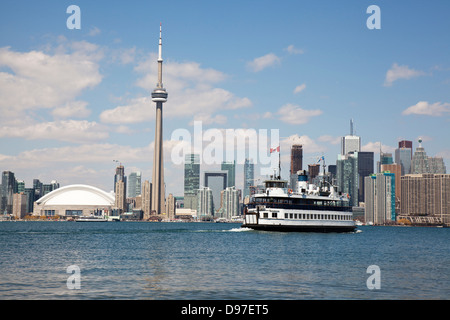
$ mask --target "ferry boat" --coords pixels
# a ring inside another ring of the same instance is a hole
[[[105,217],[101,216],[96,216],[93,215],[89,216],[82,216],[76,219],[75,221],[78,222],[106,222],[109,220]]]
[[[349,199],[346,194],[338,193],[332,185],[325,186],[325,181],[320,187],[313,184],[308,184],[306,172],[302,169],[298,174],[297,190],[287,189],[287,181],[283,180],[279,176],[265,181],[265,185],[264,192],[254,194],[244,209],[244,222],[241,227],[267,231],[286,231],[309,232],[353,232],[356,228],[356,224],[353,220],[352,208],[349,205]]]

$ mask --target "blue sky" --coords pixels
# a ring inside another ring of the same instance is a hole
[[[399,139],[414,140],[414,149],[420,136],[428,155],[445,157],[446,166],[450,167],[450,26],[448,1],[166,1],[33,1],[1,0],[0,6],[0,170],[11,170],[29,186],[35,177],[46,183],[54,179],[65,185],[76,183],[90,184],[108,191],[112,189],[115,160],[124,163],[127,175],[134,170],[142,171],[144,179],[151,180],[154,131],[154,104],[148,99],[156,83],[156,59],[160,21],[163,25],[164,84],[170,96],[164,110],[164,130],[167,191],[182,196],[183,166],[172,163],[171,154],[176,142],[170,141],[172,133],[180,128],[193,132],[193,120],[202,121],[203,129],[279,129],[283,175],[287,177],[289,162],[289,148],[292,143],[302,143],[304,147],[304,165],[315,162],[318,156],[324,155],[328,164],[335,163],[341,136],[349,133],[349,121],[353,117],[357,136],[361,136],[364,151],[374,151],[377,160],[380,141],[384,152],[394,152]],[[68,5],[77,4],[81,10],[81,30],[69,30],[66,25]],[[370,5],[378,5],[381,10],[381,30],[367,29],[366,20],[371,16],[366,11]],[[238,165],[236,180],[239,188],[243,179],[242,166]],[[220,169],[218,165],[202,166],[202,170]]]

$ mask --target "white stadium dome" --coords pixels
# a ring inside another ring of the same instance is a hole
[[[115,199],[113,194],[104,191],[92,186],[79,184],[75,185],[71,185],[59,188],[47,194],[35,202],[34,215],[58,215],[62,216],[75,214],[78,215],[88,215],[98,210],[109,211],[115,205]]]

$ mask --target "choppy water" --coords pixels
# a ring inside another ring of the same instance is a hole
[[[0,222],[0,299],[168,299],[172,300],[227,299],[269,300],[314,299],[450,299],[450,229],[409,227],[360,227],[356,233],[337,234],[260,232],[240,228],[240,224],[119,222],[99,223],[51,222]],[[380,289],[369,290],[366,283],[370,275],[366,270],[372,264],[380,267]],[[67,279],[73,275],[66,270],[73,264],[79,267],[80,289],[68,290]]]

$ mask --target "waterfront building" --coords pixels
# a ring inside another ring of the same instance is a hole
[[[401,165],[399,164],[385,164],[381,166],[382,173],[383,172],[389,172],[394,174],[395,178],[395,204],[396,212],[399,212],[400,205],[401,199],[401,175],[402,177],[401,170]]]
[[[161,24],[160,29],[158,63],[158,81],[156,87],[152,93],[152,101],[156,103],[156,114],[155,137],[155,142],[153,166],[152,185],[152,211],[155,211],[156,215],[162,214],[165,209],[165,192],[164,173],[163,140],[163,105],[167,100],[168,95],[162,81],[162,67],[163,63],[162,54],[162,35]]]
[[[388,223],[396,220],[395,205],[395,177],[394,173],[384,172],[383,173],[373,174],[364,178],[365,186],[365,222],[380,225]]]
[[[297,171],[302,170],[303,156],[303,150],[302,145],[299,145],[295,144],[291,146],[290,165],[290,183],[291,189],[292,189],[296,188],[298,176]]]
[[[310,181],[314,179],[315,177],[319,176],[320,172],[320,164],[316,163],[317,164],[309,164],[308,167],[308,174]]]
[[[128,211],[127,208],[126,191],[125,182],[121,180],[122,181],[117,181],[115,191],[115,209],[118,209],[120,214]]]
[[[27,212],[27,203],[28,201],[27,196],[25,193],[21,192],[22,193],[15,193],[13,196],[13,213],[12,213],[15,219],[22,219],[26,216]]]
[[[142,200],[142,208],[144,215],[144,219],[147,220],[150,218],[151,214],[151,203],[152,197],[151,199],[152,191],[152,184],[147,180],[145,180],[143,185]]]
[[[34,212],[33,211],[33,209],[35,198],[34,199],[35,193],[33,188],[25,188],[24,190],[24,194],[26,194],[27,198],[26,214]]]
[[[105,214],[110,215],[111,211],[115,204],[115,199],[113,194],[105,192],[95,187],[86,185],[69,185],[55,190],[42,197],[35,202],[34,207],[33,215],[38,216],[54,216],[71,217],[97,215]]]
[[[214,212],[220,209],[221,191],[227,188],[227,184],[228,178],[227,179],[228,172],[222,170],[218,171],[206,171],[204,174],[204,183],[205,187],[211,188],[213,199],[213,204]]]
[[[401,177],[401,196],[400,215],[414,222],[445,223],[450,223],[450,174],[409,174]]]
[[[184,175],[184,207],[191,209],[197,209],[197,192],[200,186],[200,167],[199,154],[185,154]]]
[[[236,190],[235,186],[231,186],[233,187],[228,187],[224,190],[221,193],[221,201],[220,216],[221,218],[225,218],[226,220],[231,221],[232,217],[240,214],[239,205],[239,190]]]
[[[137,196],[141,195],[141,185],[142,173],[138,171],[137,172],[133,172],[128,175],[127,184],[128,184],[128,188],[127,193],[128,193],[128,197],[133,198],[137,197]]]
[[[174,220],[175,217],[176,201],[175,197],[170,193],[167,198],[166,201],[166,211],[165,209],[166,216],[166,220],[170,221]]]
[[[213,194],[211,189],[207,187],[200,187],[197,193],[197,199],[198,197],[197,204],[198,202],[197,211],[197,216],[199,220],[208,219],[212,218],[213,214]]]
[[[12,214],[13,212],[13,195],[16,189],[16,181],[14,173],[10,171],[4,171],[2,174],[1,186],[0,191],[0,214],[5,214],[3,213]]]
[[[359,186],[358,191],[358,198],[359,202],[365,202],[365,187],[364,178],[374,173],[374,152],[357,152],[358,164],[358,182]]]
[[[235,161],[231,162],[227,162],[223,161],[221,165],[221,170],[223,171],[227,171],[227,187],[231,187],[235,186],[235,171],[236,165]]]
[[[349,195],[349,206],[358,206],[358,193],[359,187],[358,164],[358,152],[343,155],[339,154],[337,160],[336,164],[337,170],[337,181],[338,191],[345,193]]]
[[[252,160],[253,159],[245,159],[244,168],[244,200],[247,196],[251,196],[251,192],[250,191],[251,187],[255,185],[254,176],[254,164]]]
[[[432,173],[433,174],[446,174],[446,168],[442,157],[428,157],[422,145],[422,139],[418,139],[419,147],[417,147],[415,152],[412,158],[411,173],[414,174]]]

